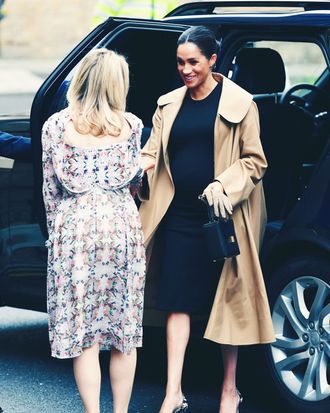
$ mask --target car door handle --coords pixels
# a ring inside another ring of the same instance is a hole
[[[0,156],[0,169],[13,169],[14,161],[13,159],[8,158]]]

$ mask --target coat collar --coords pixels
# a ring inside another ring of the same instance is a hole
[[[241,122],[247,113],[252,101],[252,95],[242,88],[226,77],[219,73],[213,73],[212,75],[217,82],[222,82],[223,84],[220,101],[219,102],[218,111],[219,115],[226,119],[229,123],[237,123]],[[187,87],[183,86],[168,93],[160,97],[156,103],[160,106],[165,106],[173,103],[177,103],[181,104],[187,91]]]

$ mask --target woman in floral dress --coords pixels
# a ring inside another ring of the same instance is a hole
[[[140,219],[132,194],[143,173],[140,162],[140,141],[142,122],[135,115],[125,112],[125,108],[129,79],[128,66],[124,58],[112,51],[103,48],[92,51],[83,59],[71,82],[67,95],[69,107],[52,115],[44,125],[42,133],[44,182],[43,193],[48,225],[48,299],[49,333],[52,356],[59,358],[73,358],[74,374],[86,413],[98,413],[101,375],[98,357],[99,349],[111,349],[110,375],[115,413],[127,413],[136,365],[136,347],[142,346],[142,321],[145,275],[145,255]]]

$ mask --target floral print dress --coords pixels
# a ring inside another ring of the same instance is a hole
[[[49,333],[52,357],[69,358],[79,356],[84,348],[99,343],[101,349],[115,348],[126,354],[130,353],[132,349],[142,345],[142,324],[145,271],[145,255],[142,230],[137,208],[130,191],[131,185],[139,181],[143,173],[140,162],[140,142],[142,123],[135,115],[126,112],[125,116],[133,131],[128,140],[115,143],[103,148],[88,148],[72,146],[64,142],[63,137],[66,126],[71,119],[67,108],[50,117],[44,125],[42,134],[44,183],[43,192],[49,237],[46,243],[48,250],[48,265],[47,288],[49,323]]]

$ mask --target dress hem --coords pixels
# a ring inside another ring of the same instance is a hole
[[[203,338],[209,340],[218,344],[230,345],[235,346],[251,345],[264,344],[271,344],[276,342],[276,338],[272,339],[258,340],[250,340],[252,341],[243,340],[239,342],[237,341],[233,341],[226,339],[220,339],[222,338],[216,339],[215,338],[205,335],[204,334]]]
[[[100,351],[109,351],[113,348],[117,350],[126,355],[130,355],[131,351],[137,348],[141,348],[142,346],[142,339],[138,341],[128,349],[127,348],[123,349],[123,347],[112,343],[106,344],[95,341],[81,346],[81,350],[76,352],[71,355],[61,355],[61,352],[51,351],[51,357],[59,359],[70,359],[78,357],[83,353],[83,350],[91,347],[96,344],[100,344]]]

